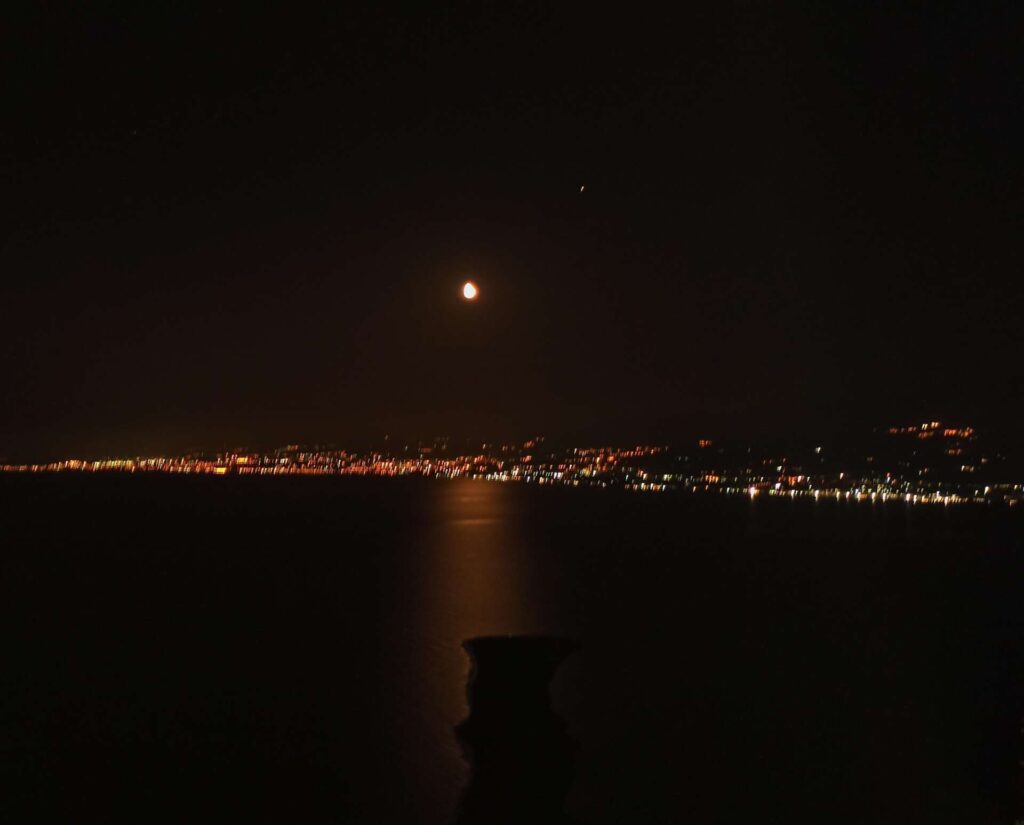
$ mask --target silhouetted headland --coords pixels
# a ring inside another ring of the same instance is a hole
[[[463,794],[456,822],[461,823],[564,823],[563,806],[572,781],[575,745],[567,734],[564,721],[552,711],[548,685],[562,661],[579,647],[572,641],[548,637],[484,637],[468,640],[463,645],[473,662],[467,689],[470,716],[455,729],[473,773]]]

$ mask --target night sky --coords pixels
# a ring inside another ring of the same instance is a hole
[[[440,434],[491,440],[542,433],[583,443],[768,435],[837,434],[874,425],[935,418],[962,421],[1009,438],[1024,415],[1024,287],[1022,283],[1022,17],[1015,4],[750,3],[679,6],[671,18],[624,4],[605,17],[589,6],[475,3],[426,11],[336,4],[330,14],[213,7],[191,12],[181,4],[82,4],[76,13],[38,7],[5,23],[0,158],[5,205],[0,234],[0,459],[169,451],[195,447],[427,438]],[[460,301],[460,284],[470,277],[482,287],[477,303]]]

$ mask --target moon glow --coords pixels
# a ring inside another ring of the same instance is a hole
[[[475,283],[471,281],[466,281],[462,288],[462,295],[465,300],[472,301],[478,298],[479,290]]]

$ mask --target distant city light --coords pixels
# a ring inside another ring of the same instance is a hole
[[[730,455],[728,448],[704,452],[705,461],[692,463],[682,450],[652,445],[549,448],[540,436],[519,443],[479,444],[463,452],[450,451],[447,436],[398,454],[379,449],[358,453],[342,449],[289,445],[267,452],[243,449],[207,454],[119,457],[90,460],[71,458],[43,464],[0,464],[0,472],[158,473],[227,476],[410,476],[598,488],[612,488],[649,493],[675,491],[702,494],[746,495],[752,498],[807,497],[817,501],[825,496],[838,501],[902,501],[912,504],[1002,503],[1014,507],[1024,501],[1024,483],[977,478],[986,472],[985,460],[970,445],[976,436],[970,427],[940,429],[938,422],[927,422],[926,433],[940,432],[957,443],[956,455],[970,456],[970,463],[950,462],[945,471],[938,465],[922,467],[916,427],[889,428],[887,433],[910,434],[915,449],[895,466],[876,468],[885,458],[877,456],[870,469],[825,470],[818,460],[810,471],[799,452],[752,457],[750,449]],[[821,448],[808,448],[805,459]],[[937,451],[948,456],[948,448]]]

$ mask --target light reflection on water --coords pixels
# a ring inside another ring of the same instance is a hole
[[[830,778],[861,769],[862,760],[885,758],[895,715],[907,740],[935,726],[929,707],[904,701],[930,689],[949,729],[960,707],[924,669],[907,663],[902,649],[927,650],[952,636],[918,627],[919,617],[938,610],[917,566],[923,564],[978,614],[970,593],[956,591],[952,572],[962,565],[961,535],[946,513],[926,514],[899,507],[855,508],[834,502],[659,500],[536,491],[500,484],[462,480],[423,487],[420,517],[390,568],[383,611],[393,672],[409,676],[393,689],[391,741],[404,789],[428,821],[448,822],[469,775],[452,730],[466,715],[465,685],[470,665],[460,644],[470,637],[507,634],[545,634],[577,639],[584,647],[564,665],[552,688],[556,708],[581,746],[567,809],[582,821],[626,822],[645,799],[665,811],[744,809],[732,794],[731,776],[760,783],[758,794],[805,812],[822,812],[843,782]],[[828,766],[815,775],[817,790],[790,798],[772,778],[754,779],[765,763],[781,778],[816,770],[815,736],[828,740]],[[925,793],[908,773],[890,785],[876,781],[875,794],[911,797]],[[951,747],[931,760],[961,772],[960,752]],[[568,706],[561,707],[559,679],[569,685]],[[986,639],[957,622],[958,634]],[[964,811],[976,803],[964,792]],[[960,726],[973,724],[963,710]]]
[[[542,632],[525,558],[528,550],[516,498],[506,485],[471,481],[456,481],[432,485],[426,493],[425,516],[411,540],[404,572],[392,595],[395,609],[388,612],[402,621],[390,627],[392,655],[403,661],[411,680],[397,686],[396,706],[402,710],[400,718],[394,720],[395,755],[403,764],[400,769],[416,786],[408,789],[423,796],[425,808],[438,811],[438,821],[447,821],[468,778],[468,769],[454,735],[454,727],[468,715],[465,692],[470,663],[462,647],[463,640],[482,635],[525,634]]]
[[[61,476],[5,480],[4,598],[14,618],[3,739],[41,758],[22,762],[27,781],[7,783],[56,821],[93,820],[118,803],[133,814],[118,821],[150,821],[155,798],[167,805],[166,820],[187,821],[194,800],[211,793],[229,820],[449,823],[468,774],[453,729],[466,716],[464,639],[480,635],[544,633],[581,642],[552,684],[554,704],[579,746],[566,810],[580,822],[739,822],[754,821],[855,823],[1010,822],[1021,716],[1022,545],[1018,514],[847,502],[638,495],[465,481],[379,480],[226,480]],[[100,548],[81,544],[86,533],[105,537]]]

